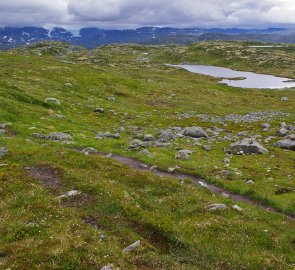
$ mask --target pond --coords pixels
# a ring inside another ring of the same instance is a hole
[[[215,66],[197,65],[193,65],[184,64],[180,65],[167,65],[170,66],[182,68],[193,73],[197,73],[199,74],[211,76],[217,78],[221,78],[220,83],[226,84],[230,86],[244,88],[269,89],[282,89],[295,87],[295,80],[286,78],[278,77],[270,75],[263,74],[259,74],[252,72],[248,72],[238,71],[227,68],[219,67]]]

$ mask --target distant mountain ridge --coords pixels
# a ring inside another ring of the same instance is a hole
[[[41,41],[62,41],[77,45],[81,45],[91,49],[102,45],[118,43],[162,44],[186,44],[199,41],[210,40],[244,40],[283,43],[295,43],[295,31],[288,31],[288,29],[282,28],[252,29],[248,29],[230,28],[226,29],[218,28],[205,29],[201,28],[173,28],[167,27],[163,28],[151,27],[144,27],[135,29],[119,30],[105,30],[97,28],[81,28],[79,36],[74,36],[72,32],[62,28],[55,28],[49,30],[39,27],[25,27],[21,28],[5,27],[0,29],[0,49],[8,49]]]

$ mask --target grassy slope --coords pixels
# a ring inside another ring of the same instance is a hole
[[[150,160],[127,149],[132,125],[142,127],[145,133],[155,133],[155,129],[164,129],[170,126],[199,125],[212,128],[215,124],[199,122],[198,118],[180,118],[175,113],[192,111],[222,116],[231,113],[245,113],[253,111],[278,110],[290,113],[289,117],[274,120],[271,126],[276,127],[281,121],[294,122],[295,92],[291,90],[278,91],[237,89],[217,84],[215,79],[165,67],[163,63],[193,62],[226,66],[247,70],[255,70],[295,78],[294,59],[294,49],[272,49],[273,56],[284,55],[283,59],[277,57],[271,64],[267,62],[270,57],[267,53],[259,63],[253,60],[264,55],[259,50],[253,50],[250,59],[242,57],[236,52],[246,50],[247,43],[206,43],[190,46],[186,49],[177,47],[107,46],[90,52],[84,51],[77,52],[67,57],[73,64],[61,62],[51,55],[54,51],[40,57],[35,55],[39,48],[0,53],[0,123],[11,122],[10,133],[0,136],[0,146],[6,146],[10,153],[0,162],[10,164],[0,169],[0,189],[1,193],[0,210],[1,229],[0,236],[0,268],[23,269],[97,269],[110,262],[123,269],[291,269],[294,264],[294,224],[275,214],[268,213],[251,206],[239,203],[245,210],[242,214],[230,209],[220,213],[208,213],[204,208],[211,203],[225,203],[232,207],[234,201],[214,195],[190,183],[136,172],[106,158],[95,156],[85,156],[57,143],[32,139],[31,132],[70,131],[74,138],[75,146],[80,147],[92,146],[107,153],[111,151],[126,155],[136,156],[146,162],[165,168],[180,165],[183,170],[203,175],[210,181],[234,191],[262,200],[286,212],[294,212],[294,193],[275,195],[275,184],[294,187],[294,152],[286,152],[268,145],[271,154],[263,156],[239,156],[233,158],[231,166],[243,174],[233,175],[231,180],[216,177],[223,167],[224,149],[229,142],[218,142],[209,153],[185,140],[178,140],[179,147],[196,150],[190,162],[176,162],[173,148],[162,149],[150,148],[156,160]],[[37,165],[57,168],[59,172],[60,186],[54,191],[47,189],[29,176],[24,167]],[[87,201],[82,197],[78,206],[72,201],[60,205],[53,197],[71,189],[76,189],[87,195]],[[125,130],[120,140],[108,140],[98,141],[94,139],[95,131],[114,131],[123,126]],[[260,123],[235,125],[229,123],[227,129],[234,133],[250,129],[253,134],[261,133]],[[143,240],[143,246],[136,252],[126,256],[120,250],[137,239]],[[43,103],[46,97],[56,97],[63,103],[60,107]],[[94,107],[105,107],[106,113],[98,115],[91,113]],[[86,218],[97,221],[99,229],[94,228],[82,220]],[[245,185],[245,179],[253,178],[257,184],[251,186]],[[286,103],[280,101],[280,96],[288,96],[290,101]],[[140,58],[151,58],[151,63],[141,63]],[[101,233],[107,236],[105,241],[98,240]],[[66,115],[65,119],[56,118],[56,114]],[[109,96],[115,96],[117,101],[108,101]],[[64,86],[68,82],[72,83],[73,87]],[[168,98],[173,93],[175,98]]]

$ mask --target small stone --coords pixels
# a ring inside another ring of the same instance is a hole
[[[254,181],[250,179],[250,180],[247,181],[246,184],[251,185],[255,184],[255,182]]]
[[[158,166],[155,165],[151,167],[150,170],[151,171],[157,171],[158,167]]]
[[[289,99],[289,98],[285,96],[281,98],[281,101],[288,101]]]
[[[187,160],[191,159],[190,155],[194,153],[193,152],[189,150],[181,150],[177,152],[179,153],[174,157],[177,159],[183,160]]]
[[[75,196],[80,195],[78,194],[82,193],[76,190],[72,190],[68,192],[57,197],[59,199],[61,199]]]
[[[156,141],[155,137],[151,134],[147,134],[143,136],[145,137],[144,138],[143,141],[148,142]]]
[[[95,154],[99,152],[94,148],[90,147],[86,147],[88,148],[83,149],[81,152],[87,155],[91,154]]]
[[[154,158],[154,157],[147,149],[143,149],[143,150],[139,152],[139,154],[144,155],[150,158]]]
[[[202,181],[198,181],[199,186],[200,186],[204,188],[208,188],[208,184]]]
[[[53,132],[51,133],[47,136],[45,138],[46,140],[59,141],[71,141],[73,140],[72,136],[66,133],[62,132]]]
[[[231,196],[227,193],[223,192],[222,193],[221,195],[225,198],[229,198]]]
[[[8,151],[9,150],[5,147],[1,147],[3,148],[0,148],[0,158],[2,158]]]
[[[54,98],[47,98],[46,97],[45,102],[50,103],[52,103],[59,106],[61,105],[61,103],[58,99]]]
[[[114,270],[113,266],[114,268],[113,264],[109,264],[109,265],[102,267],[101,270]]]
[[[124,249],[123,252],[124,253],[129,253],[137,249],[141,246],[141,241],[139,240],[137,241]]]
[[[197,138],[207,138],[209,137],[207,133],[200,127],[186,127],[182,132],[184,136],[188,137]]]
[[[225,210],[227,207],[225,204],[211,204],[207,206],[207,210],[208,208],[209,210],[210,211]]]
[[[175,173],[176,169],[177,168],[168,168],[167,172],[168,170],[168,173],[173,173],[171,174]]]
[[[102,108],[97,108],[92,112],[97,113],[103,113],[104,111],[104,109]]]
[[[232,208],[240,212],[244,211],[243,210],[242,208],[237,205],[233,205],[235,206],[232,206]]]
[[[106,158],[112,158],[114,156],[112,155],[114,154],[110,153],[106,155]]]

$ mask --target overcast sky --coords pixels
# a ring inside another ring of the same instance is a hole
[[[80,27],[89,26],[104,28],[127,28],[143,26],[172,26],[185,27],[189,26],[202,27],[261,27],[290,25],[295,27],[295,0],[0,0],[0,26],[41,26],[45,27],[60,26],[70,29],[76,29]]]

